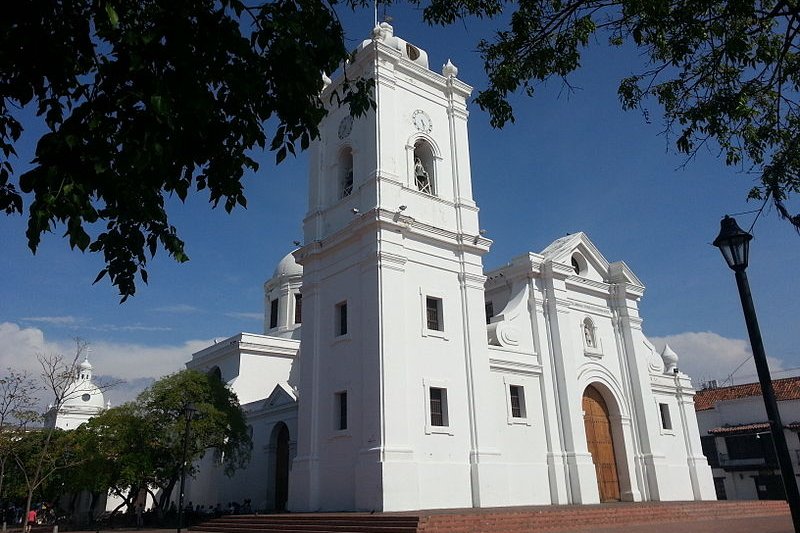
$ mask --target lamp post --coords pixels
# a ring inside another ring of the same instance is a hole
[[[180,486],[178,514],[178,518],[177,533],[181,533],[183,522],[184,507],[185,483],[189,437],[190,433],[190,423],[196,414],[197,410],[192,402],[187,402],[183,408],[183,413],[185,420],[185,426],[183,438],[182,464]]]
[[[722,220],[720,233],[712,244],[719,248],[729,267],[734,271],[750,341],[764,401],[770,428],[780,469],[787,501],[790,508],[795,532],[800,533],[800,497],[776,400],[747,276],[745,271],[748,265],[749,242],[753,237],[738,226],[735,219],[726,215]]]

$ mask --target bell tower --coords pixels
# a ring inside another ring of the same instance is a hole
[[[304,221],[304,245],[294,254],[303,268],[302,296],[304,308],[301,351],[299,357],[299,418],[298,451],[291,470],[289,509],[296,511],[337,510],[393,510],[491,505],[481,499],[481,485],[492,483],[493,427],[476,383],[488,380],[488,357],[484,309],[482,257],[492,243],[480,235],[477,207],[472,197],[466,103],[472,89],[457,78],[457,68],[448,60],[439,74],[430,70],[426,52],[394,35],[393,28],[384,22],[359,46],[353,60],[345,66],[348,78],[374,78],[376,108],[359,118],[350,118],[348,108],[332,106],[310,151],[309,208]],[[325,103],[342,82],[341,78],[330,83],[321,94]]]

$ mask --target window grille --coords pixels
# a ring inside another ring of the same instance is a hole
[[[439,331],[443,331],[443,326],[441,318],[441,299],[430,297],[426,297],[426,311],[427,329]]]
[[[429,389],[430,401],[430,410],[431,426],[447,426],[446,417],[445,403],[446,401],[446,394],[445,389],[432,387]]]
[[[523,399],[522,387],[520,386],[511,385],[509,389],[511,408],[512,417],[517,418],[524,418],[523,410],[522,405],[522,397]]]

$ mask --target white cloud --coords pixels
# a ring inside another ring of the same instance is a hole
[[[661,337],[649,338],[660,352],[666,343],[679,355],[678,367],[692,378],[694,386],[699,386],[704,381],[715,379],[721,384],[733,373],[733,383],[756,382],[757,378],[749,342],[743,339],[726,338],[715,333],[709,332],[687,332]],[[769,366],[772,372],[780,371],[783,367],[782,360],[768,357]]]
[[[125,325],[104,324],[96,326],[88,326],[80,328],[83,329],[98,331],[170,331],[174,328],[162,326],[148,326],[133,324]]]
[[[193,353],[202,349],[213,343],[213,339],[206,340],[190,340],[179,344],[150,346],[132,343],[120,343],[97,340],[91,342],[91,359],[96,373],[130,381],[142,378],[157,378],[182,369]],[[19,370],[27,370],[35,375],[39,370],[36,354],[66,354],[74,354],[75,346],[72,341],[48,341],[40,329],[33,327],[22,327],[10,322],[2,322],[0,326],[0,370],[9,367]]]
[[[154,311],[160,312],[182,314],[186,314],[198,312],[201,310],[194,306],[186,304],[176,304],[174,305],[166,306],[155,308]]]
[[[113,408],[127,402],[134,400],[143,390],[154,382],[155,378],[137,378],[132,380],[122,382],[109,389],[104,392],[105,399],[111,403]],[[96,381],[110,380],[114,380],[105,376],[98,376]]]
[[[27,317],[20,319],[25,322],[44,323],[51,325],[56,325],[63,326],[77,324],[86,320],[71,316],[42,316],[40,317]]]
[[[0,326],[0,369],[13,368],[20,371],[25,370],[36,375],[39,369],[36,354],[63,353],[69,353],[70,348],[75,348],[64,344],[46,342],[42,330],[32,327],[22,328],[16,324],[4,321]]]
[[[261,313],[236,312],[229,312],[224,315],[231,318],[239,319],[252,320],[262,320],[265,316]]]

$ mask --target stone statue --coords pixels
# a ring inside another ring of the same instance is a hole
[[[586,345],[589,348],[594,348],[594,339],[592,329],[590,324],[584,321],[583,327]]]

